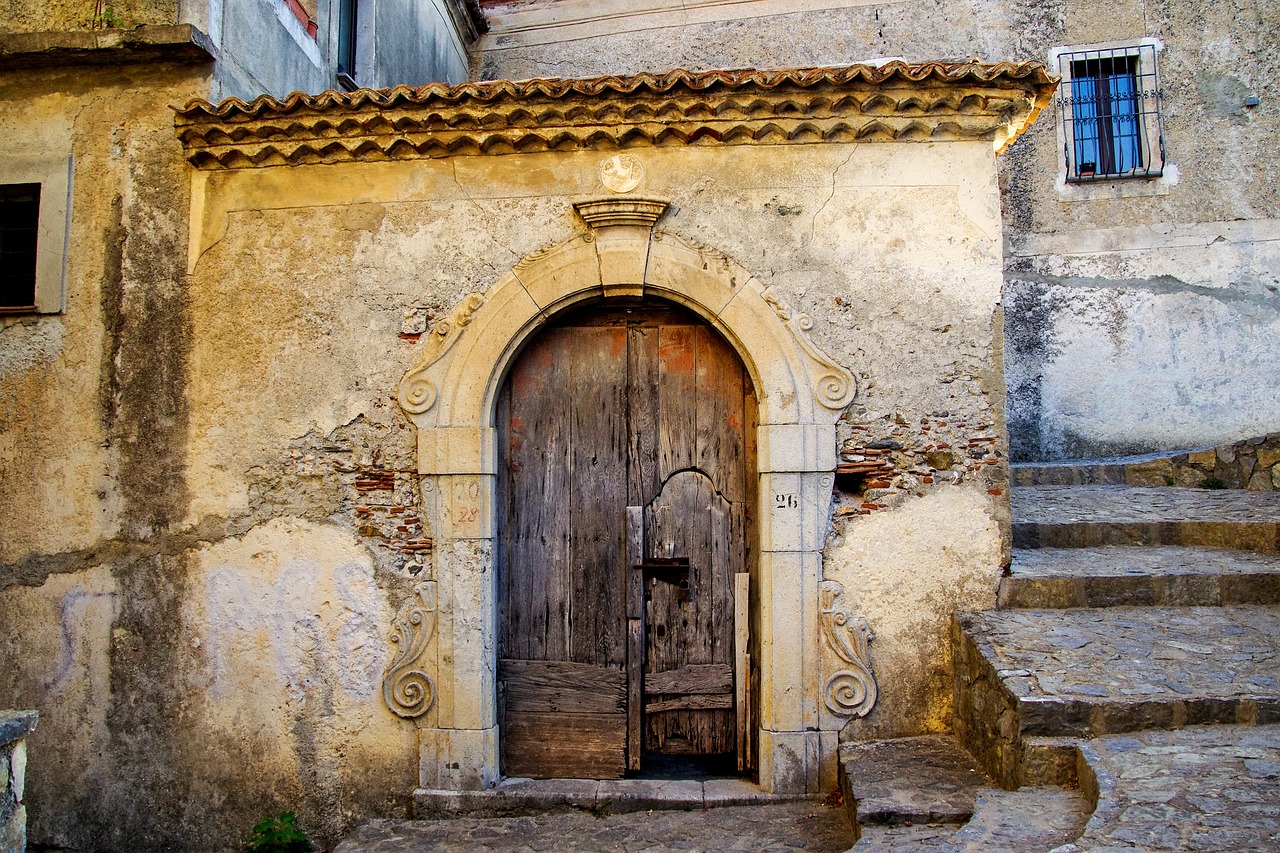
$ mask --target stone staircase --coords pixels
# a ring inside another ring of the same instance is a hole
[[[912,815],[895,812],[876,799],[877,792],[910,786],[911,760],[881,758],[880,765],[901,772],[895,782],[844,783],[864,830],[854,851],[913,851],[1280,850],[1280,492],[1116,485],[1134,479],[1123,465],[1014,471],[1012,568],[999,587],[999,610],[957,615],[952,629],[956,669],[956,741],[974,756],[972,817],[919,809]],[[873,747],[846,745],[842,756],[846,781],[868,771],[858,759]],[[874,745],[881,755],[909,756],[919,746],[907,739]],[[923,779],[942,779],[936,771],[924,770]]]

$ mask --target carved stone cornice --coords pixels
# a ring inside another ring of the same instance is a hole
[[[572,202],[579,215],[594,229],[620,225],[652,227],[669,207],[669,202],[663,199],[639,197],[609,197]]]
[[[790,144],[865,141],[991,140],[1000,150],[1022,132],[1049,101],[1057,84],[1042,63],[889,63],[882,65],[772,71],[691,71],[571,80],[496,81],[342,93],[331,91],[313,96],[296,93],[281,101],[264,95],[249,104],[234,98],[215,105],[197,99],[177,111],[176,125],[190,162],[201,169],[231,169],[291,165],[656,146]]]

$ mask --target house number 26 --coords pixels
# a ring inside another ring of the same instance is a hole
[[[776,493],[774,496],[776,509],[783,509],[796,508],[798,505],[797,495],[793,493]]]

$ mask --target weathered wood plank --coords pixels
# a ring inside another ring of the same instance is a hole
[[[695,370],[694,326],[669,325],[659,328],[658,361],[658,381],[659,407],[656,428],[658,463],[658,483],[664,482],[675,472],[691,468],[695,465],[697,393]],[[651,556],[677,556],[655,553]],[[645,502],[652,500],[656,496],[650,495]]]
[[[568,399],[562,390],[568,379],[568,363],[560,355],[564,344],[560,330],[551,330],[532,343],[514,367],[509,382],[508,440],[502,473],[507,481],[503,490],[507,496],[505,536],[507,615],[504,646],[512,657],[527,659],[564,659],[567,655],[567,637],[562,629],[567,615],[567,596],[562,594],[567,567],[569,514],[567,500],[555,500],[568,494],[569,468]]]
[[[642,707],[643,703],[644,633],[644,624],[641,618],[628,619],[629,639],[629,657],[627,670],[628,682],[627,705],[627,753],[629,770],[640,770],[643,747],[643,728]]]
[[[605,666],[626,666],[625,581],[625,535],[626,481],[628,442],[626,415],[627,371],[627,329],[607,326],[562,330],[571,333],[573,343],[565,348],[565,357],[572,365],[570,427],[570,547],[569,574],[571,585],[569,628],[570,659]]]
[[[749,595],[750,575],[744,571],[734,574],[734,597],[735,613],[734,622],[735,654],[734,675],[735,693],[737,765],[739,772],[747,768],[748,721],[747,717],[749,700],[747,671],[748,663],[749,619]]]
[[[732,693],[727,692],[720,694],[700,694],[680,697],[672,699],[650,702],[645,705],[645,713],[650,714],[681,710],[711,710],[732,709],[734,705],[734,698]]]
[[[505,659],[499,661],[498,678],[503,683],[507,714],[531,712],[546,713],[561,711],[588,713],[620,713],[626,711],[627,701],[625,673],[621,670],[565,661],[532,661]]]
[[[628,329],[628,505],[645,506],[657,495],[661,488],[662,479],[658,462],[659,365],[658,350],[660,333],[658,327],[634,325]]]
[[[643,572],[636,568],[643,558],[643,507],[629,505],[626,509],[626,530],[625,579],[627,587],[628,644],[626,669],[628,682],[627,705],[628,716],[627,731],[627,765],[629,770],[636,771],[641,769],[643,727],[642,715],[644,654],[643,589]]]
[[[645,680],[645,695],[671,694],[700,694],[725,693],[733,691],[733,670],[728,664],[696,664],[669,671],[650,673]]]
[[[626,714],[589,714],[555,713],[512,716],[507,719],[502,736],[502,762],[505,775],[535,778],[621,778],[627,769],[623,747],[626,734]]]
[[[626,558],[627,572],[627,618],[643,619],[644,614],[644,583],[643,574],[638,567],[643,560],[644,544],[644,508],[637,506],[628,506],[626,510],[627,550]]]

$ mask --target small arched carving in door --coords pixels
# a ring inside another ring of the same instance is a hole
[[[611,778],[642,767],[644,753],[719,755],[738,753],[739,767],[749,766],[745,577],[751,570],[757,408],[750,378],[734,350],[699,318],[672,306],[638,303],[576,311],[539,334],[516,360],[498,398],[497,423],[502,458],[499,467],[499,681],[503,772],[512,776]]]

